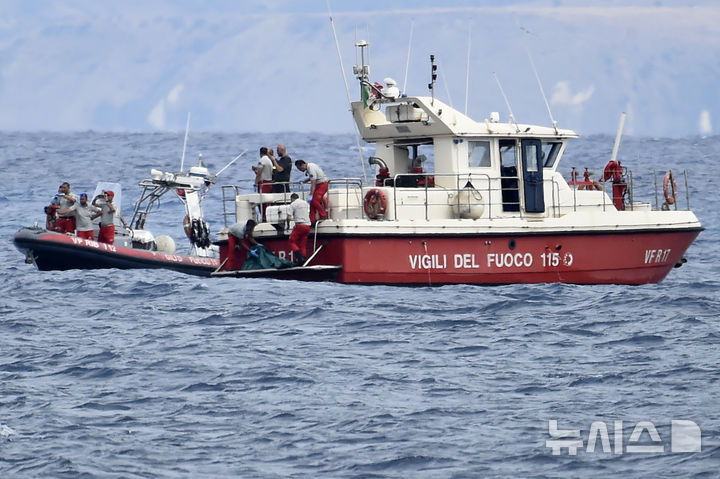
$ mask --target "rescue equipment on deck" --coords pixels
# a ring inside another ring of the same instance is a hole
[[[665,205],[672,205],[676,203],[677,197],[677,192],[678,188],[672,171],[668,171],[664,176],[663,181],[663,189],[665,200]]]
[[[201,248],[208,248],[211,244],[209,228],[207,222],[202,219],[197,218],[190,220],[189,216],[186,215],[183,223],[184,231],[193,244]]]
[[[617,210],[621,211],[625,209],[625,203],[624,199],[627,189],[627,184],[623,175],[623,168],[621,165],[620,161],[610,160],[604,169],[603,180],[604,181],[612,180],[613,202]]]
[[[387,207],[387,201],[385,195],[382,190],[376,189],[371,189],[365,195],[363,204],[365,213],[369,219],[379,219],[383,218]]]
[[[471,219],[478,219],[482,217],[484,210],[484,201],[481,193],[468,181],[464,187],[455,194],[452,193],[448,195],[448,199],[454,214],[456,218]]]

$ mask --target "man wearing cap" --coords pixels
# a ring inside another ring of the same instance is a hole
[[[106,190],[100,195],[96,196],[92,203],[94,206],[99,207],[100,211],[93,216],[93,219],[100,216],[101,220],[100,225],[100,229],[97,241],[109,244],[113,244],[115,234],[114,219],[116,212],[116,208],[113,202],[114,196],[114,192],[110,190]],[[127,224],[124,218],[118,212],[118,215],[126,229],[127,228]]]
[[[79,203],[75,203],[65,210],[58,211],[58,214],[67,214],[72,213],[75,219],[77,234],[76,232],[77,237],[92,240],[94,240],[94,233],[92,220],[99,211],[99,208],[95,207],[87,202],[87,193],[81,193],[79,197]]]
[[[67,182],[63,182],[58,189],[58,193],[52,202],[57,205],[58,213],[58,217],[55,221],[54,227],[62,233],[75,233],[75,218],[73,213],[71,212],[64,214],[60,211],[66,210],[76,203],[77,200],[74,194],[71,193],[70,188],[70,184]]]

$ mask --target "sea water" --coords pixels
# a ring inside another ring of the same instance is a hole
[[[691,205],[706,229],[686,254],[689,263],[672,271],[662,283],[641,286],[541,284],[537,285],[412,287],[368,286],[247,279],[200,278],[162,270],[39,272],[12,245],[12,234],[22,226],[45,222],[42,211],[62,181],[70,181],[74,193],[92,192],[97,181],[119,181],[124,187],[123,215],[129,219],[140,182],[151,170],[178,171],[182,149],[182,133],[0,133],[1,276],[0,281],[0,478],[297,477],[716,477],[720,458],[719,288],[717,161],[720,138],[624,138],[619,159],[634,172],[635,200],[655,202],[653,170],[673,169],[684,192],[683,170],[687,170]],[[195,165],[198,152],[213,172],[246,148],[249,152],[222,174],[203,204],[213,232],[223,225],[221,184],[234,184],[250,192],[258,147],[286,143],[291,157],[319,163],[333,177],[373,177],[369,165],[363,168],[354,135],[190,133],[184,168]],[[571,167],[592,169],[597,180],[610,155],[614,138],[599,136],[575,140],[559,168],[568,179]],[[189,248],[182,231],[182,205],[169,195],[148,221],[148,230],[173,236],[181,253]],[[690,448],[680,442],[680,424],[689,425]],[[568,441],[555,452],[552,441]]]

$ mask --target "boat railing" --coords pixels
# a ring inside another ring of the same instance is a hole
[[[403,173],[385,179],[383,187],[393,187],[392,210],[385,220],[395,221],[404,216],[401,210],[411,208],[423,208],[425,220],[431,219],[433,209],[439,207],[452,207],[456,212],[466,207],[482,204],[485,210],[481,216],[490,220],[500,218],[534,216],[523,211],[521,181],[516,176],[495,177],[485,174],[470,173],[454,174],[420,173]],[[567,182],[559,174],[543,178],[546,201],[546,214],[552,217],[559,217],[582,208],[601,208],[605,212],[613,203],[613,185],[608,181],[598,190],[582,183]],[[360,178],[338,178],[329,180],[329,192],[337,203],[330,203],[334,218],[368,218],[363,206],[363,189],[367,187]],[[309,195],[309,184],[305,182],[289,182],[291,192],[266,194],[258,193],[252,204],[286,204],[290,202],[290,195],[295,191],[305,200]],[[223,218],[226,227],[236,221],[236,197],[248,193],[247,188],[242,189],[235,185],[223,185],[222,189],[223,195]],[[632,171],[626,169],[623,196],[625,210],[650,209],[650,203],[635,203],[634,198],[635,181]],[[660,203],[662,196],[662,177],[654,170],[655,190],[655,209],[680,209],[679,202],[662,207]],[[398,190],[405,192],[412,190],[421,193],[416,203],[404,202]],[[683,170],[685,205],[690,210],[687,172]],[[474,204],[470,195],[465,200],[460,194],[464,191],[476,191],[483,197]],[[567,189],[561,183],[570,184],[571,196],[567,195]],[[437,191],[444,191],[448,196],[436,195]],[[442,186],[454,182],[454,187]],[[259,210],[253,209],[254,218]]]
[[[363,181],[359,178],[342,178],[338,179],[330,179],[328,182],[328,192],[331,188],[340,189],[344,188],[345,203],[344,213],[345,219],[351,218],[351,211],[355,208],[351,208],[350,205],[355,204],[362,205],[362,191]],[[364,217],[364,209],[362,206],[358,206],[363,215]],[[355,195],[354,199],[358,202],[351,202],[351,195]]]
[[[603,211],[606,211],[607,206],[609,205],[607,194],[602,194],[600,203],[588,205],[587,202],[579,203],[578,198],[578,191],[605,191],[605,186],[601,186],[597,190],[592,181],[587,184],[582,184],[586,182],[572,181],[567,182],[571,188],[573,196],[572,197],[573,201],[572,208],[575,213],[580,206],[601,206]],[[553,183],[558,189],[558,199],[559,197],[559,185],[553,177]],[[561,216],[558,211],[557,217]],[[590,187],[586,190],[584,190],[585,187]]]
[[[460,197],[461,192],[470,190],[481,192],[481,189],[475,187],[472,183],[473,179],[479,180],[483,180],[487,183],[487,188],[482,188],[482,192],[487,191],[487,202],[482,205],[488,208],[489,215],[492,219],[491,183],[489,174],[447,174],[425,173],[404,173],[395,175],[392,179],[385,179],[385,184],[392,183],[393,187],[393,204],[394,220],[397,220],[398,206],[398,199],[397,188],[406,188],[408,187],[397,186],[401,178],[401,184],[417,184],[417,187],[409,187],[411,188],[424,191],[424,200],[422,204],[426,220],[430,219],[429,211],[431,206],[448,206],[449,202],[431,202],[429,193],[440,189],[448,193],[453,194],[455,204],[458,209],[465,204]],[[436,186],[435,182],[437,178],[450,178],[454,179],[456,184],[454,189],[445,187]],[[467,206],[473,206],[468,202]]]
[[[170,190],[170,187],[165,184],[146,179],[138,184],[143,188],[139,199],[135,203],[133,214],[129,223],[133,229],[144,229],[148,214],[160,202],[160,198]]]
[[[228,227],[236,222],[237,218],[237,197],[241,195],[257,195],[256,200],[257,206],[262,204],[267,205],[278,205],[289,204],[291,201],[290,197],[293,193],[297,193],[302,199],[307,199],[310,195],[310,185],[309,181],[298,181],[294,182],[277,182],[272,184],[288,185],[290,191],[283,191],[279,192],[265,193],[254,191],[248,191],[248,189],[256,190],[256,185],[245,187],[241,187],[237,185],[223,185],[221,188],[222,194],[223,216],[224,227]],[[346,204],[351,204],[350,199],[351,190],[359,191],[362,187],[362,180],[358,178],[342,178],[328,180],[328,187],[345,187]],[[261,223],[259,216],[259,210],[252,209],[252,218]],[[346,209],[346,217],[350,218],[350,211]]]
[[[222,195],[223,217],[224,226],[228,227],[236,222],[236,197],[240,194],[239,187],[235,185],[224,185],[221,187]],[[232,205],[230,211],[228,211],[228,205]],[[231,222],[227,222],[229,218]]]
[[[655,209],[662,210],[678,210],[680,208],[676,197],[672,204],[668,204],[666,200],[660,203],[660,198],[664,198],[663,184],[664,176],[669,173],[674,175],[671,169],[664,173],[661,171],[653,170],[653,174],[655,198]],[[682,184],[684,185],[685,207],[684,209],[690,211],[689,183],[687,170],[682,170]],[[669,188],[673,188],[677,187],[677,181],[673,184],[669,184]],[[660,173],[662,179],[658,180],[658,173]],[[679,191],[675,191],[676,196],[680,196]],[[672,195],[672,190],[669,191]]]

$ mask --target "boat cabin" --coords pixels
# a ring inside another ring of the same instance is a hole
[[[552,189],[553,180],[564,181],[553,176],[569,139],[578,137],[572,130],[499,122],[499,114],[494,113],[482,123],[476,122],[436,99],[428,97],[403,98],[394,100],[381,111],[380,104],[368,107],[362,102],[354,102],[352,106],[354,117],[359,130],[364,139],[377,144],[376,155],[369,161],[378,167],[376,186],[389,187],[438,187],[459,193],[466,189],[488,194],[489,204],[497,205],[494,213],[507,212],[546,213],[545,189]]]

